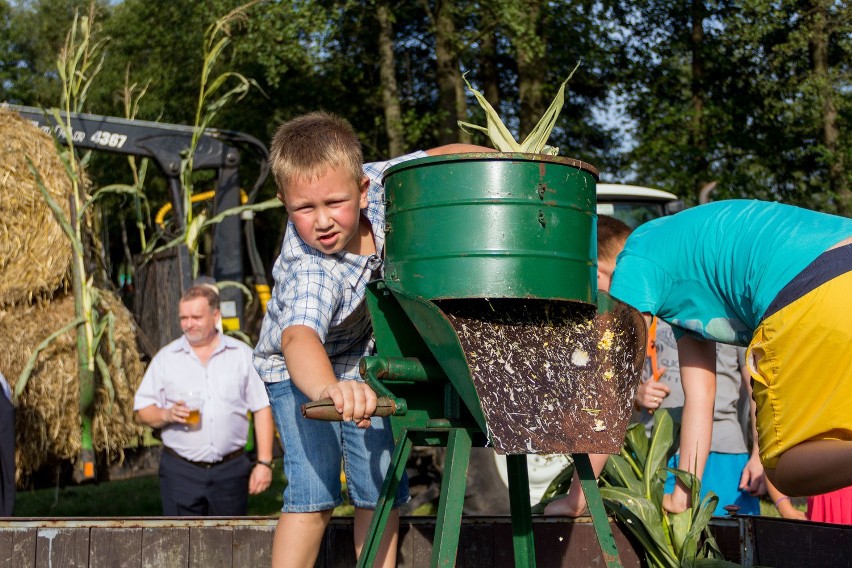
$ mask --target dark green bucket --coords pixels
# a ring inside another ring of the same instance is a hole
[[[385,278],[389,285],[427,299],[478,298],[533,298],[573,300],[592,304],[596,303],[596,239],[595,188],[598,172],[593,166],[575,159],[531,154],[493,153],[475,153],[422,158],[405,162],[389,169],[385,176],[387,232]]]

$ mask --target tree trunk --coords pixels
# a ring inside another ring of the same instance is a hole
[[[706,79],[705,74],[703,21],[707,14],[702,0],[691,0],[691,29],[690,42],[692,57],[692,68],[691,95],[693,110],[690,135],[692,148],[695,156],[692,164],[695,196],[698,196],[702,188],[710,182],[708,168],[708,146],[704,120],[705,106],[705,89]]]
[[[490,26],[482,31],[480,50],[480,78],[483,88],[482,92],[488,102],[499,112],[500,97],[499,82],[499,74],[497,64],[497,42],[495,29]],[[490,21],[494,21],[493,15]]]
[[[439,127],[439,141],[442,145],[459,141],[470,142],[470,135],[461,131],[457,124],[457,120],[466,120],[466,103],[463,83],[461,79],[458,59],[457,36],[455,21],[455,3],[450,1],[436,0],[434,13],[429,8],[429,3],[424,0],[423,5],[434,27],[439,99],[438,104],[440,116]]]
[[[828,177],[829,189],[836,197],[838,214],[848,216],[852,213],[852,193],[846,180],[843,155],[839,148],[839,139],[838,112],[833,99],[829,73],[828,48],[829,29],[827,19],[830,2],[816,0],[807,3],[805,18],[808,31],[811,68],[821,105],[821,117],[823,136],[823,144],[831,157],[828,167]]]
[[[378,37],[381,90],[386,129],[389,147],[389,157],[394,157],[404,154],[406,150],[401,114],[401,109],[395,72],[395,59],[393,49],[392,13],[386,1],[378,1],[376,8],[376,16],[379,24]]]
[[[518,3],[520,10],[515,16],[523,19],[521,26],[513,35],[518,71],[518,83],[520,103],[519,131],[519,142],[522,142],[535,126],[545,111],[549,103],[544,96],[544,80],[547,75],[544,47],[547,43],[543,32],[541,3],[536,0],[524,0]]]

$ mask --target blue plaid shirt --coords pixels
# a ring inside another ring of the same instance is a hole
[[[369,163],[363,166],[364,172],[370,179],[367,208],[364,213],[371,224],[377,253],[370,256],[361,256],[344,251],[328,255],[308,246],[299,236],[292,223],[288,223],[280,255],[273,268],[274,287],[263,321],[259,339],[254,351],[254,365],[264,382],[277,382],[290,379],[281,350],[281,336],[284,329],[294,325],[304,325],[314,330],[322,341],[338,380],[359,379],[358,364],[361,357],[374,354],[374,342],[371,323],[365,299],[366,286],[369,281],[382,276],[385,234],[384,189],[381,183],[383,174],[390,166],[408,160],[425,157],[426,152],[417,152],[383,162]]]

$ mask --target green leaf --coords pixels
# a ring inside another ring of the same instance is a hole
[[[620,485],[626,488],[630,491],[636,494],[642,494],[643,484],[639,477],[626,459],[620,455],[610,455],[603,470],[611,484],[616,485]]]
[[[625,445],[627,449],[633,456],[639,468],[644,471],[647,456],[650,445],[645,425],[641,423],[634,423],[628,427],[625,438]]]
[[[675,553],[680,558],[684,558],[681,553],[692,526],[692,508],[679,513],[670,513],[668,516],[671,529],[671,535]],[[689,556],[694,558],[694,550],[698,543],[692,542],[693,553]]]
[[[666,410],[660,410],[655,413],[655,423],[651,435],[650,446],[648,452],[648,457],[645,464],[644,473],[645,495],[650,497],[651,493],[651,485],[654,481],[655,475],[661,468],[664,468],[667,461],[668,452],[672,445],[674,432],[673,421]]]
[[[33,351],[27,361],[15,385],[13,396],[13,401],[16,404],[24,390],[35,365],[38,355],[54,341],[58,337],[86,321],[82,318],[76,318],[44,339]]]
[[[678,562],[672,551],[668,546],[667,539],[662,527],[661,509],[642,497],[633,494],[623,488],[609,487],[600,487],[600,493],[610,511],[622,522],[622,526],[628,529],[642,544],[650,565],[665,567],[678,567]]]
[[[203,229],[220,222],[227,217],[241,214],[249,212],[257,212],[284,206],[278,198],[271,198],[267,200],[259,203],[234,207],[221,212],[217,215],[204,222],[201,228]]]

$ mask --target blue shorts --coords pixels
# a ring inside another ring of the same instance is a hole
[[[748,453],[732,454],[710,452],[704,469],[700,494],[702,500],[710,490],[719,497],[716,508],[712,514],[719,516],[728,515],[724,508],[728,505],[735,505],[741,507],[736,514],[743,515],[760,515],[760,503],[758,498],[739,488],[740,479],[749,457]],[[669,474],[666,483],[665,492],[670,493],[674,490],[675,480],[673,475]],[[669,462],[668,467],[677,469],[679,455],[674,455]]]
[[[388,418],[372,418],[372,425],[366,429],[359,428],[351,422],[329,422],[303,418],[300,405],[311,401],[289,380],[265,384],[275,421],[284,449],[283,465],[288,484],[284,490],[282,512],[298,513],[323,511],[335,508],[343,503],[341,492],[341,462],[344,469],[350,501],[356,508],[375,509],[394,449],[394,441]],[[404,474],[396,494],[394,508],[408,502],[408,481]]]

